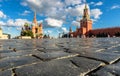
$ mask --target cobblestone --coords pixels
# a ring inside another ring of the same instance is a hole
[[[78,38],[73,38],[67,39],[63,38],[65,39],[43,39],[39,40],[35,39],[25,40],[0,40],[0,76],[118,76],[120,75],[119,70],[120,72],[119,66],[120,68],[120,42],[119,38],[84,38],[86,39]]]

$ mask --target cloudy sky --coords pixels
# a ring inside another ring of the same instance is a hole
[[[63,32],[67,33],[69,29],[70,25],[72,27],[73,31],[76,29],[76,26],[80,26],[79,22],[82,17],[83,13],[84,6],[85,0],[0,0],[0,25],[2,28],[4,33],[8,33],[12,35],[12,37],[14,37],[20,35],[21,28],[24,24],[25,22],[32,23],[34,12],[35,10],[37,13],[37,19],[39,23],[43,22],[44,34],[48,34],[48,32],[51,36],[58,37],[58,33],[62,33]],[[111,27],[116,27],[120,26],[120,0],[87,0],[88,5],[89,5],[88,7],[90,10],[91,19],[93,20],[93,29]]]

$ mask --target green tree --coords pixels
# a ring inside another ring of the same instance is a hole
[[[29,30],[25,31],[27,30],[21,32],[21,36],[31,36],[31,38],[33,38],[33,34],[31,30]]]

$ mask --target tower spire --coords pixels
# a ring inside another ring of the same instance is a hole
[[[33,23],[36,27],[38,24],[37,23],[36,14],[36,10],[34,8],[34,14]],[[36,0],[35,1],[36,3]]]
[[[69,32],[70,34],[72,31],[72,29],[70,25]]]
[[[87,2],[85,2],[85,9],[87,9]]]
[[[88,11],[87,2],[85,0],[85,6],[84,10],[83,14],[84,12],[83,19],[85,20],[89,20],[90,18]]]
[[[76,26],[76,32],[78,30],[78,26]]]
[[[38,26],[37,25],[37,21],[36,16],[36,11],[34,11],[34,16],[33,21],[34,25]]]

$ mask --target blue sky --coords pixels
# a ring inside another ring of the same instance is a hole
[[[38,23],[43,23],[44,33],[45,34],[50,34],[50,36],[58,37],[58,33],[62,33],[63,32],[67,33],[69,29],[70,25],[75,32],[76,26],[80,26],[79,23],[79,22],[82,17],[84,6],[84,4],[85,0],[0,0],[0,25],[2,28],[4,33],[8,33],[12,35],[12,37],[19,36],[20,34],[21,28],[24,24],[25,22],[32,23],[34,12],[32,11],[36,11],[37,13],[37,17]],[[88,5],[89,5],[88,7],[90,10],[91,19],[93,20],[93,29],[111,27],[120,27],[120,0],[87,0]]]

